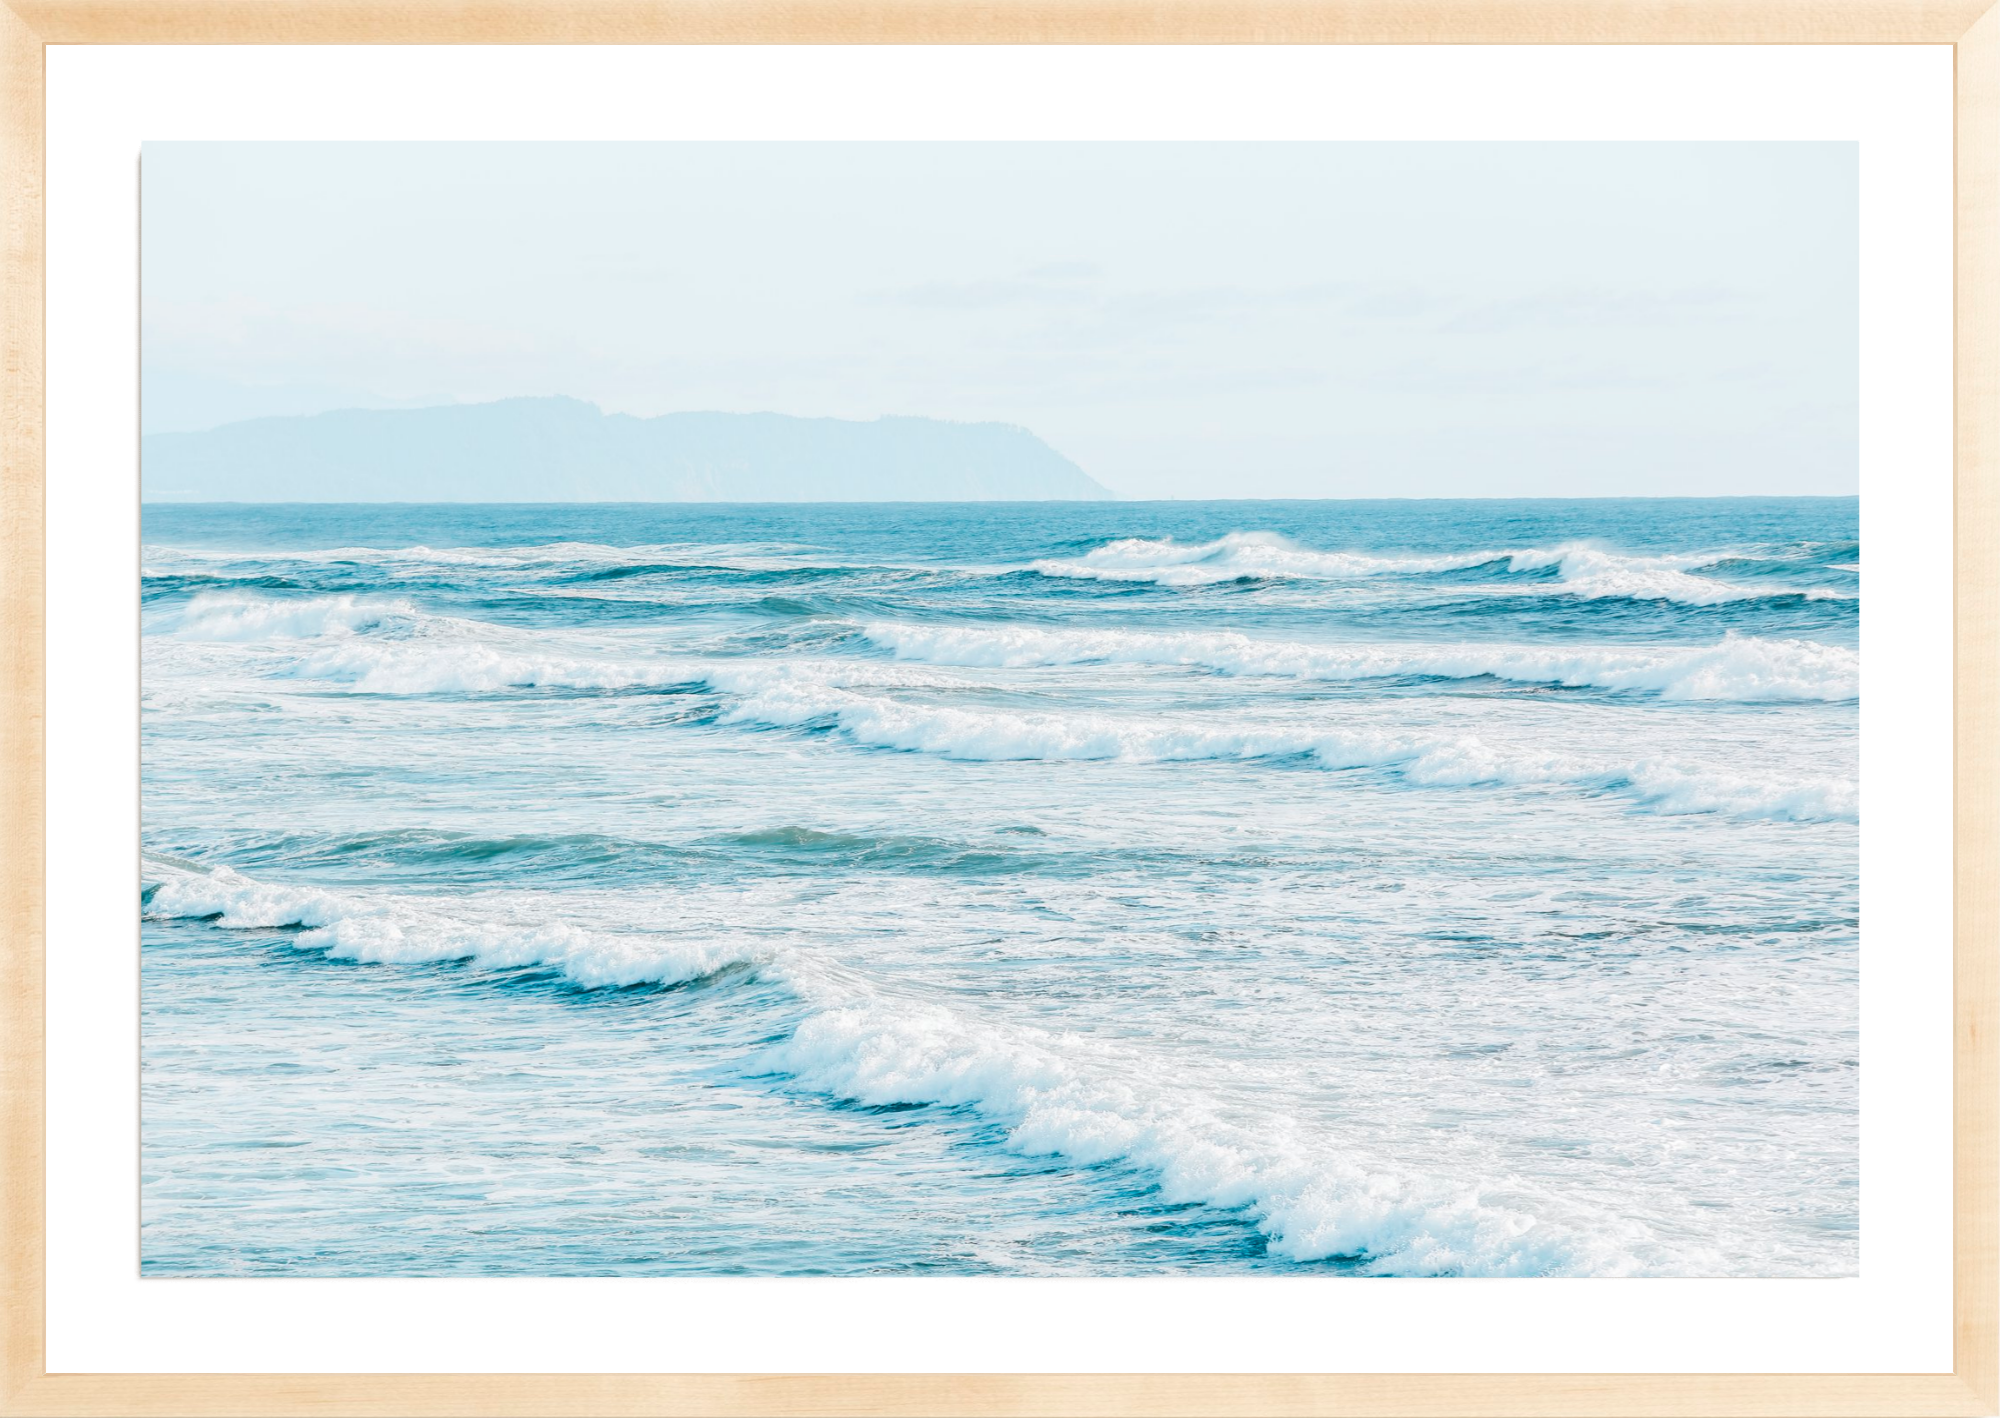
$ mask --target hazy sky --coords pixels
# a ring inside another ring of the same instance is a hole
[[[1854,492],[1858,484],[1858,162],[1855,144],[1659,143],[154,144],[142,154],[143,414],[147,431],[199,428],[266,414],[561,393],[634,414],[717,409],[863,418],[902,414],[1023,423],[1115,490],[1133,496],[1609,495]]]

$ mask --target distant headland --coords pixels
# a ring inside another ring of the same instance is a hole
[[[1026,428],[1002,423],[961,423],[912,416],[859,421],[765,413],[686,412],[647,417],[605,413],[592,404],[564,396],[411,409],[350,409],[304,416],[252,419],[204,431],[149,434],[142,441],[142,494],[147,501],[314,502],[739,502],[1062,500],[1110,499],[1115,495]]]

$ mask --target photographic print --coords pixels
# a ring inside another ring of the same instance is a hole
[[[1859,160],[1853,143],[736,143],[149,143],[141,160],[142,520],[141,1273],[147,1276],[738,1275],[1854,1276],[1859,1269]]]

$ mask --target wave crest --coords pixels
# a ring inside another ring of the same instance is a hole
[[[1464,569],[1497,559],[1502,554],[1379,556],[1350,552],[1322,552],[1299,546],[1288,539],[1269,532],[1231,532],[1211,542],[1186,545],[1167,539],[1125,538],[1098,547],[1075,559],[1041,559],[1030,564],[1033,571],[1051,577],[1116,581],[1141,581],[1170,586],[1199,586],[1246,579],[1294,579],[1337,580],[1377,575]]]
[[[1519,682],[1651,691],[1671,700],[1851,700],[1859,695],[1859,657],[1854,651],[1810,641],[1728,636],[1714,646],[1659,649],[1570,648],[1493,645],[1326,645],[1258,640],[1233,632],[1154,633],[1118,630],[1057,630],[1011,625],[941,626],[877,623],[862,628],[867,639],[904,659],[954,666],[1012,668],[1090,664],[1182,665],[1238,675],[1336,681],[1391,677],[1500,678]]]
[[[1506,577],[1536,577],[1535,590],[1587,599],[1663,600],[1697,607],[1764,598],[1851,599],[1849,594],[1816,587],[1801,589],[1767,585],[1751,586],[1693,573],[1730,562],[1730,553],[1641,554],[1616,552],[1592,543],[1576,542],[1543,548],[1478,550],[1449,554],[1378,554],[1311,550],[1274,533],[1237,531],[1205,543],[1184,544],[1168,539],[1124,538],[1101,545],[1076,558],[1034,560],[1030,569],[1044,576],[1119,582],[1141,582],[1170,587],[1199,587],[1241,580],[1343,581],[1369,577],[1429,575],[1493,567]]]
[[[1554,569],[1560,592],[1585,599],[1661,600],[1694,606],[1710,606],[1739,601],[1801,597],[1808,599],[1836,599],[1836,593],[1821,588],[1795,589],[1765,586],[1747,586],[1691,572],[1720,565],[1729,559],[1724,553],[1664,555],[1632,555],[1617,553],[1586,543],[1572,543],[1546,549],[1530,549],[1509,554],[1507,570],[1514,575]]]
[[[225,930],[295,929],[297,946],[360,962],[413,965],[465,960],[484,970],[548,968],[579,989],[684,983],[744,964],[790,995],[796,1013],[783,1035],[746,1061],[756,1074],[786,1076],[804,1090],[871,1105],[910,1104],[968,1108],[1004,1130],[1008,1148],[1081,1166],[1118,1163],[1152,1175],[1165,1201],[1237,1212],[1266,1236],[1271,1252],[1300,1262],[1339,1258],[1370,1274],[1515,1276],[1710,1273],[1723,1268],[1714,1254],[1668,1246],[1639,1223],[1515,1184],[1471,1184],[1388,1165],[1323,1134],[1303,1136],[1227,1109],[1156,1057],[1086,1039],[975,1018],[933,1002],[888,996],[814,953],[775,943],[751,950],[725,939],[672,940],[527,919],[479,920],[471,913],[485,903],[382,899],[255,881],[223,866],[210,869],[148,857],[143,914],[150,919],[210,919]]]
[[[730,964],[753,963],[760,957],[725,941],[675,939],[654,935],[589,930],[564,923],[482,920],[401,899],[345,896],[318,888],[275,885],[256,881],[221,865],[206,871],[148,861],[143,915],[151,919],[210,919],[230,929],[295,928],[297,947],[356,962],[407,964],[467,960],[488,971],[535,967],[553,970],[576,987],[590,989],[682,983],[707,976]]]
[[[183,611],[175,629],[187,639],[236,642],[275,639],[304,639],[356,635],[396,622],[413,622],[420,616],[416,607],[406,600],[365,601],[350,595],[281,599],[209,591],[194,596]]]
[[[1113,760],[1151,762],[1309,757],[1328,769],[1371,768],[1387,771],[1418,787],[1564,786],[1621,796],[1647,811],[1666,813],[1720,812],[1750,819],[1858,821],[1859,789],[1853,779],[1771,780],[1695,769],[1658,759],[1612,764],[1567,754],[1502,750],[1471,736],[1426,737],[1373,730],[1344,730],[1299,726],[1237,727],[1202,721],[1141,720],[1091,713],[1064,714],[914,703],[868,694],[794,674],[775,679],[747,666],[735,672],[710,672],[710,684],[742,696],[717,722],[794,728],[829,725],[857,744],[978,761],[1043,760]]]
[[[898,1103],[968,1106],[1006,1129],[1008,1147],[1027,1155],[1059,1157],[1078,1166],[1120,1161],[1155,1175],[1165,1201],[1240,1211],[1266,1236],[1272,1252],[1300,1262],[1342,1257],[1377,1275],[1626,1275],[1671,1268],[1642,1227],[1610,1217],[1593,1217],[1587,1226],[1562,1225],[1484,1191],[1371,1166],[1328,1148],[1285,1147],[1220,1117],[1194,1092],[1134,1072],[1080,1067],[1049,1040],[1029,1031],[973,1023],[940,1006],[863,998],[814,1013],[766,1056],[765,1066],[814,1091],[875,1106]]]

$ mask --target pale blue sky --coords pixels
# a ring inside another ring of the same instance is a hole
[[[1024,424],[1125,496],[1634,495],[1855,492],[1858,480],[1858,158],[1854,144],[250,144],[153,143],[142,159],[143,404],[147,431],[199,428],[265,414],[564,393],[633,414],[716,409],[864,418],[908,414]]]

